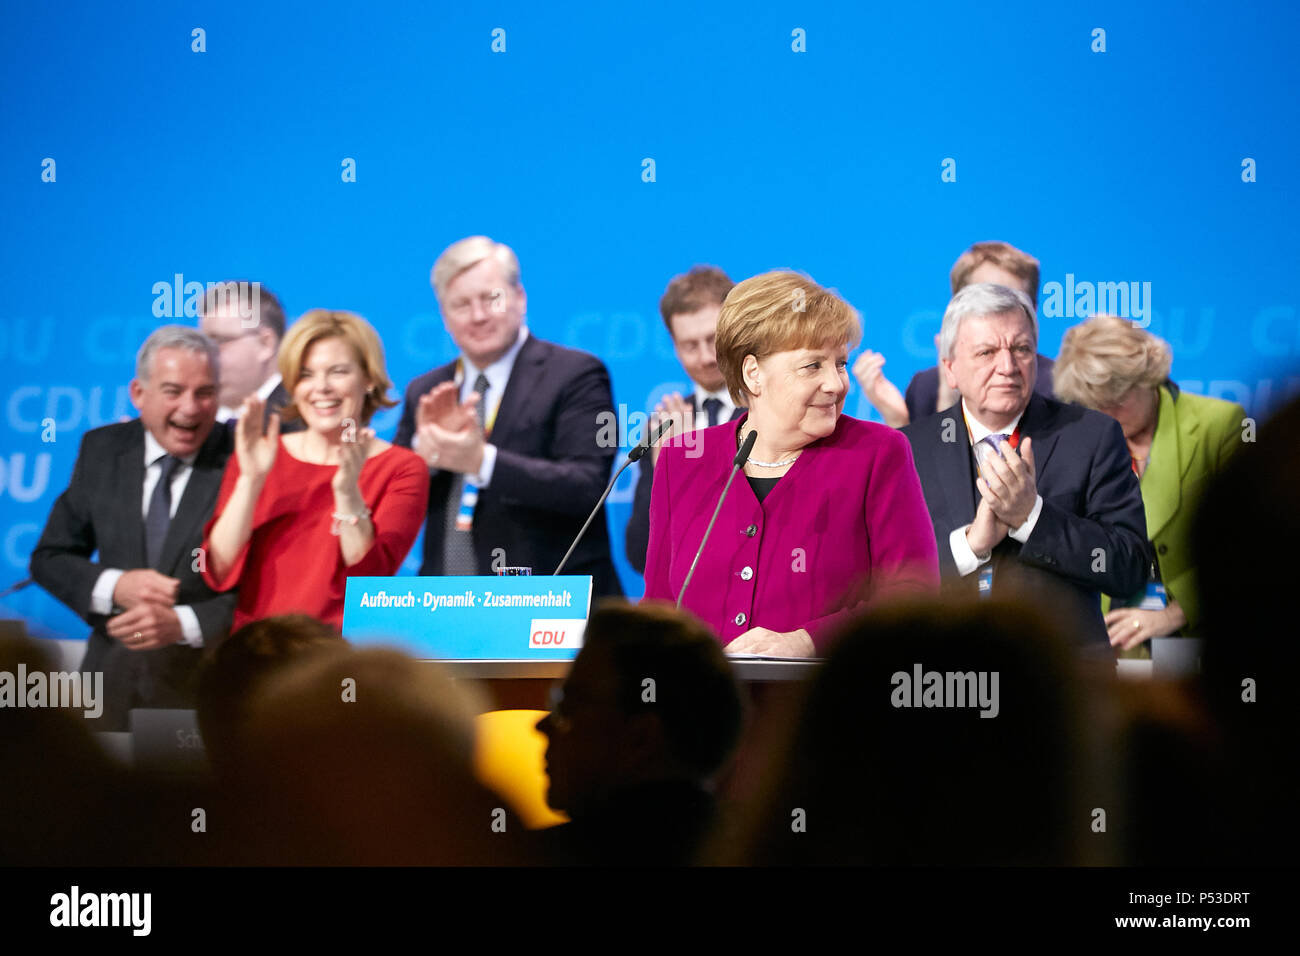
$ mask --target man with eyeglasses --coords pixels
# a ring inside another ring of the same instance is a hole
[[[456,360],[416,378],[408,388],[394,443],[416,450],[432,471],[421,575],[488,574],[503,567],[530,567],[539,575],[553,572],[599,499],[610,476],[617,449],[602,441],[602,424],[614,418],[610,377],[603,362],[589,353],[566,348],[533,336],[525,324],[527,300],[514,251],[482,235],[453,242],[436,260],[430,276],[446,329],[460,352]],[[595,596],[623,595],[612,561],[604,510],[600,510],[570,559],[565,573],[592,575]]]
[[[277,368],[278,349],[285,330],[285,314],[277,297],[258,282],[226,281],[211,284],[203,298],[200,310],[200,329],[219,349],[221,373],[217,422],[233,424],[245,399],[254,394],[265,402],[265,415],[280,411],[290,400]],[[281,423],[281,433],[302,430],[302,419]]]

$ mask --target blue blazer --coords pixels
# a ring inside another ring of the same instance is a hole
[[[1039,600],[1081,640],[1110,649],[1100,605],[1100,593],[1131,594],[1145,585],[1151,563],[1141,491],[1119,423],[1102,413],[1051,400],[1034,393],[1020,422],[1021,436],[1032,438],[1037,487],[1044,503],[1034,530],[1024,545],[1008,536],[992,551],[993,591]],[[977,504],[973,458],[959,400],[953,407],[901,429],[912,443],[915,463],[933,523],[944,587],[970,597],[977,595],[979,572],[960,577],[948,541],[953,530],[973,522]]]

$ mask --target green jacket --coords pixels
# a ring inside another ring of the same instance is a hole
[[[1197,636],[1200,621],[1198,593],[1190,539],[1198,502],[1207,481],[1223,468],[1230,456],[1242,444],[1245,413],[1239,404],[1180,391],[1176,399],[1167,386],[1161,386],[1157,425],[1150,452],[1148,466],[1140,481],[1149,538],[1152,542],[1169,600],[1178,602],[1189,622],[1182,630],[1183,635]],[[1109,599],[1103,599],[1103,612],[1109,610]]]

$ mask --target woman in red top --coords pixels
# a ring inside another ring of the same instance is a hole
[[[351,575],[395,575],[417,536],[427,513],[428,469],[415,453],[376,438],[367,425],[376,408],[394,406],[379,336],[363,318],[347,312],[315,310],[306,313],[287,333],[279,351],[279,371],[294,400],[284,409],[285,418],[303,417],[307,430],[280,436],[280,415],[264,416],[264,401],[252,396],[244,402],[236,430],[236,454],[229,459],[214,516],[205,529],[206,582],[217,591],[240,588],[232,628],[265,616],[300,611],[341,628],[346,579]]]

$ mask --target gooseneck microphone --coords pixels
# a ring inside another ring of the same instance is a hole
[[[742,444],[733,461],[733,469],[725,484],[699,547],[693,560],[676,602],[676,607],[680,609],[688,586],[692,578],[701,555],[703,551],[731,484],[737,474],[749,458],[757,438],[757,431],[751,431]]]
[[[631,463],[639,461],[651,447],[657,443],[672,426],[672,418],[665,418],[652,433],[647,429],[645,437],[629,452],[625,461],[614,475],[552,575],[559,575],[597,514],[603,506],[607,498],[621,474]]]

